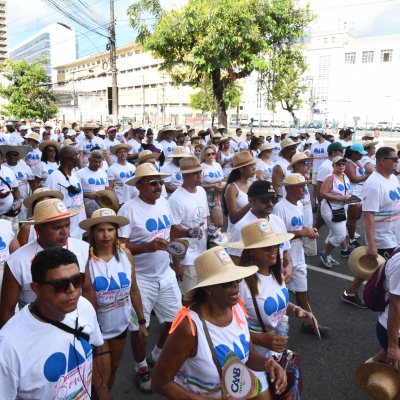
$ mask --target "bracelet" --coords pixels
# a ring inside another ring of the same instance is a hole
[[[146,325],[146,319],[143,318],[143,319],[138,320],[139,327],[140,326]]]
[[[193,235],[193,230],[190,228],[186,230],[185,233],[186,237],[187,237],[191,238]]]
[[[273,360],[272,358],[267,358],[269,359],[266,359],[265,363],[265,367],[266,371],[269,371],[270,369],[270,364],[271,364]]]
[[[301,309],[301,307],[297,306],[295,306],[294,312],[294,316],[298,317],[299,315],[299,313]]]

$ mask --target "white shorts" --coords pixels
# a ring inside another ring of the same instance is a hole
[[[326,201],[323,201],[321,205],[321,215],[325,222],[329,228],[329,232],[327,237],[325,241],[326,244],[330,243],[333,247],[339,247],[343,242],[346,238],[347,233],[346,229],[346,221],[338,222],[332,222],[332,212],[328,205]],[[345,207],[347,214],[347,207]]]
[[[312,172],[312,185],[317,185],[317,178],[318,172],[316,171],[317,172]]]
[[[299,264],[295,266],[294,267],[292,281],[287,285],[288,289],[295,292],[307,292],[308,290],[307,279],[307,266],[304,264]]]
[[[182,295],[184,295],[192,288],[197,284],[197,275],[196,271],[195,266],[191,265],[182,265],[183,271],[183,280],[180,282],[178,282],[179,287],[181,291]]]
[[[181,301],[182,296],[177,282],[175,273],[171,268],[158,280],[153,280],[151,281],[137,278],[137,283],[140,291],[143,308],[144,317],[146,320],[146,326],[149,326],[151,313],[154,309],[154,311],[160,324],[167,322],[172,322],[182,306]],[[131,331],[139,331],[138,318],[132,306],[131,319],[129,329]]]

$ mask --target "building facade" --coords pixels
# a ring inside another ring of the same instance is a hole
[[[6,0],[0,0],[0,63],[4,61],[7,57],[7,42],[8,38],[7,31],[7,19],[6,4]]]

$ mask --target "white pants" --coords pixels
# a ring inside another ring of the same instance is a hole
[[[333,247],[338,247],[342,244],[345,239],[347,234],[346,227],[346,221],[338,222],[332,222],[332,212],[329,206],[325,200],[321,203],[321,215],[325,222],[328,226],[330,230],[328,236],[325,241],[326,244],[330,243]],[[347,213],[347,205],[345,208],[346,215]]]

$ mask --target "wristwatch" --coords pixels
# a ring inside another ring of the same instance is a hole
[[[146,319],[143,318],[143,319],[138,320],[139,327],[140,326],[146,325]]]

